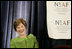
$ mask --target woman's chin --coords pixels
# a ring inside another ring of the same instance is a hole
[[[24,35],[26,33],[22,32],[24,33],[19,33],[20,35]]]

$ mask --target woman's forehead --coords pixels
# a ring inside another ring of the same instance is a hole
[[[20,23],[19,24],[17,27],[22,26],[24,24]]]

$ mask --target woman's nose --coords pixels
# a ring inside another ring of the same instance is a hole
[[[20,31],[22,29],[20,26]]]

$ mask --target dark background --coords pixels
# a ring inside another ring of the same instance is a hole
[[[67,40],[68,39],[59,39],[55,40],[57,39],[52,39],[48,37],[48,34],[46,20],[46,1],[28,1],[27,4],[28,2],[28,7],[26,4],[23,6],[26,6],[28,8],[24,10],[28,11],[26,15],[26,19],[28,26],[28,30],[27,30],[29,35],[30,33],[34,34],[36,36],[39,44],[39,48],[57,48],[57,47],[61,48],[62,47],[66,48],[69,47],[67,48],[71,47],[71,39]],[[17,18],[19,18],[19,16],[15,14],[17,14],[16,10],[17,12],[17,7],[16,6],[18,2],[16,1],[1,1],[1,38],[0,42],[1,44],[1,48],[9,48],[10,41],[15,35],[13,34],[16,34],[12,32],[14,32],[13,27],[13,21]],[[22,18],[25,18],[24,14],[23,16],[22,14]],[[26,2],[22,2],[24,3]]]

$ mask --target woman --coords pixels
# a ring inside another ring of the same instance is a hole
[[[38,48],[38,43],[35,36],[32,34],[27,35],[26,33],[27,25],[25,20],[21,18],[22,19],[16,19],[16,21],[14,23],[14,27],[15,31],[19,34],[19,36],[11,40],[10,48]]]

